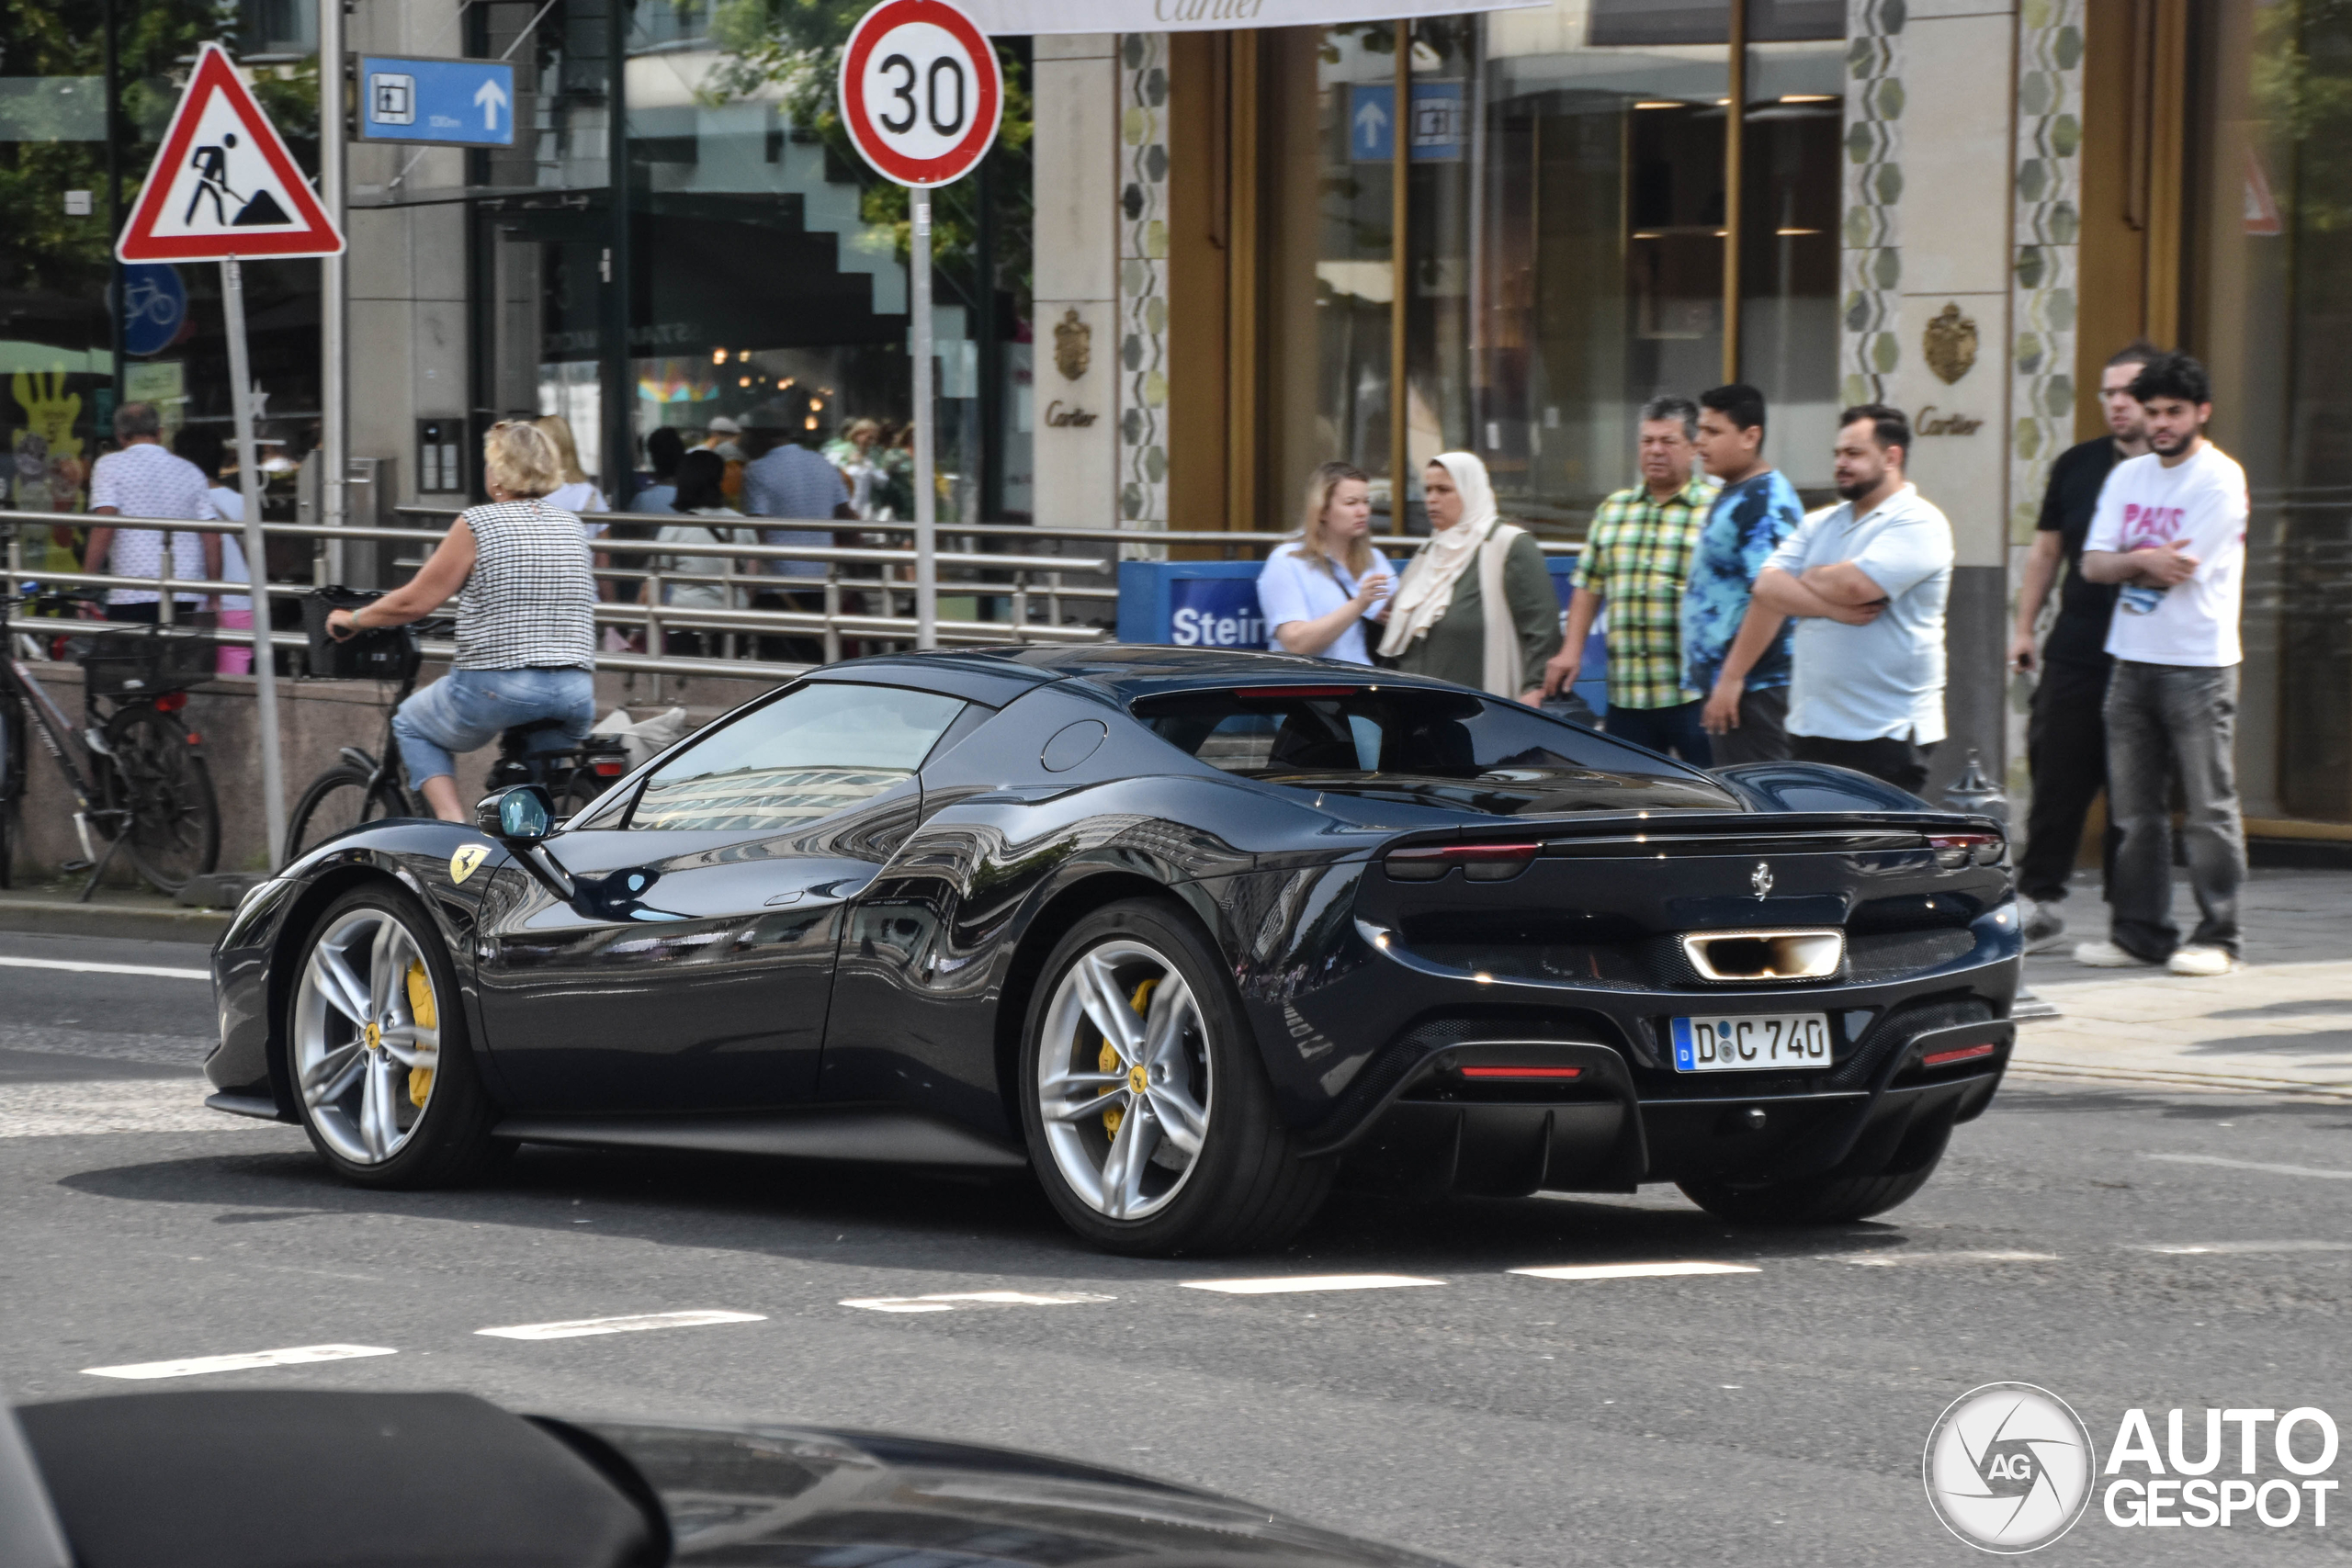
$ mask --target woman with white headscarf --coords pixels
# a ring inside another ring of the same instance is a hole
[[[1560,606],[1536,541],[1524,530],[1500,521],[1484,464],[1475,454],[1453,452],[1438,455],[1425,469],[1423,486],[1432,536],[1406,568],[1390,604],[1379,652],[1403,670],[1482,689],[1492,694],[1537,702],[1545,661],[1561,647]]]

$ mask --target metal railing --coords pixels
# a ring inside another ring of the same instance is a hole
[[[914,589],[888,573],[912,570],[913,550],[838,547],[665,543],[649,539],[599,538],[594,548],[608,559],[639,558],[643,565],[594,568],[600,582],[646,584],[643,602],[601,598],[595,608],[595,626],[642,631],[644,652],[596,651],[597,669],[642,672],[787,678],[809,665],[757,657],[759,637],[804,637],[819,640],[826,663],[844,657],[844,642],[912,643],[915,617],[895,614],[896,601]],[[311,581],[252,583],[176,576],[168,547],[153,577],[51,569],[26,561],[27,530],[67,526],[243,535],[243,524],[0,510],[7,544],[0,581],[11,596],[31,582],[48,589],[136,589],[158,594],[158,622],[168,626],[179,623],[178,596],[242,595],[299,600],[328,581],[327,546],[370,541],[428,547],[436,536],[415,528],[271,523],[263,525],[265,538],[301,538],[313,544]],[[1108,639],[1106,626],[1063,624],[1061,599],[1115,599],[1115,590],[1061,589],[1061,574],[1102,575],[1112,563],[1097,558],[941,551],[941,570],[1015,573],[1012,585],[942,583],[946,597],[984,595],[1009,599],[1013,619],[940,619],[936,629],[943,644],[1091,643]],[[719,586],[727,606],[664,604],[666,587],[680,583]],[[718,656],[681,655],[669,649],[672,631],[715,636]],[[732,568],[767,560],[814,564],[823,577],[785,577]],[[670,570],[665,560],[682,556],[725,558],[730,570],[717,575]],[[6,622],[9,630],[53,634],[69,622],[15,615]],[[766,608],[736,603],[755,593],[773,593],[817,603],[796,608]],[[239,628],[189,626],[186,633],[218,642],[245,643],[251,635]],[[307,648],[300,633],[274,632],[273,648]],[[453,658],[454,645],[426,641],[427,658]],[[879,595],[881,614],[852,604],[852,595]],[[403,513],[453,517],[457,509],[402,508]],[[1043,594],[1034,592],[1030,577],[1043,571],[1052,580]],[[877,569],[872,576],[843,574],[844,567]],[[623,520],[676,523],[676,515]],[[1032,621],[1033,607],[1046,611],[1048,621]],[[391,563],[413,570],[423,557]]]

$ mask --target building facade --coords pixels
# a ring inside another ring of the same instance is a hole
[[[2352,262],[2335,184],[2352,168],[2352,23],[2314,0],[1561,0],[1479,13],[1279,26],[1310,0],[1217,8],[1136,0],[973,0],[998,35],[1010,88],[1003,137],[978,175],[940,193],[936,320],[944,519],[1209,530],[1289,527],[1305,472],[1335,457],[1372,471],[1383,527],[1419,526],[1412,474],[1439,449],[1479,451],[1512,517],[1574,538],[1602,495],[1631,480],[1634,414],[1647,396],[1744,378],[1771,400],[1768,456],[1821,501],[1838,408],[1891,401],[1915,420],[1914,478],[1955,525],[1949,772],[1972,745],[2021,783],[2016,734],[2026,692],[2000,669],[2014,576],[2052,457],[2098,428],[2098,367],[2139,335],[2199,353],[2216,375],[2215,436],[2254,483],[2240,760],[2249,814],[2266,838],[2352,839],[2352,442],[2330,435]],[[356,0],[346,25],[355,51],[507,57],[518,67],[517,141],[493,152],[355,144],[349,166],[350,452],[382,460],[402,500],[463,500],[480,426],[502,414],[562,412],[615,505],[640,483],[647,434],[797,400],[827,436],[872,418],[870,513],[910,507],[891,444],[908,414],[904,195],[867,175],[830,118],[831,58],[863,5],[732,0]],[[316,148],[315,20],[305,3],[65,0],[0,25],[0,370],[12,505],[70,512],[113,404],[154,397],[180,422],[228,420],[215,282],[204,269],[116,269],[108,247],[197,41],[221,36],[255,78],[301,157]],[[317,263],[249,268],[276,506],[291,512],[320,405]]]

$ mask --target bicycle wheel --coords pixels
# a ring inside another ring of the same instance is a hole
[[[366,823],[408,814],[397,790],[388,779],[370,788],[370,774],[354,767],[331,769],[314,780],[299,801],[288,823],[286,860],[290,863],[325,841]]]
[[[139,873],[161,892],[175,894],[190,879],[217,869],[220,820],[208,767],[178,719],[141,705],[117,712],[107,725],[105,738],[113,756],[107,788],[113,804],[125,811],[125,847]]]

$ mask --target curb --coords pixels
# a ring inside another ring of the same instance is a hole
[[[16,898],[0,896],[0,931],[214,944],[227,929],[232,918],[231,911],[162,906],[153,908],[101,903],[78,903],[67,898]]]
[[[2012,1059],[2007,1072],[2011,1076],[2134,1084],[2148,1088],[2217,1089],[2239,1092],[2298,1095],[2336,1101],[2352,1101],[2352,1086],[2321,1085],[2300,1080],[2247,1076],[2170,1071],[2157,1068],[2128,1068],[2027,1062]]]

